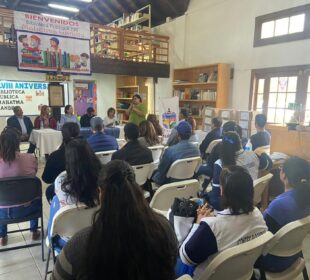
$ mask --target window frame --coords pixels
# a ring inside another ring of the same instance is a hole
[[[267,116],[269,96],[270,78],[274,77],[287,76],[297,76],[296,100],[294,101],[297,103],[301,103],[303,106],[301,114],[301,119],[303,123],[305,116],[306,111],[307,91],[308,81],[310,74],[310,64],[307,65],[291,66],[254,69],[251,72],[250,96],[249,101],[249,110],[256,110],[258,85],[258,79],[265,79],[264,87],[262,112]]]
[[[256,17],[255,20],[255,25],[254,38],[253,47],[257,47],[288,42],[300,40],[309,39],[310,37],[310,3],[305,5],[299,6],[268,14]],[[271,37],[262,39],[261,36],[262,27],[263,23],[270,21],[276,21],[276,20],[301,14],[301,13],[305,13],[304,31],[295,33]]]

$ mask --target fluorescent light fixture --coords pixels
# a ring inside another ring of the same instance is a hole
[[[62,19],[69,19],[69,18],[65,16],[53,15],[54,14],[41,13],[41,15],[46,16],[57,18]]]
[[[91,0],[78,0],[80,1],[88,3],[91,3],[93,1]]]
[[[49,3],[48,6],[52,8],[63,10],[71,12],[75,12],[75,13],[79,12],[79,9],[75,7],[62,5],[54,3]]]

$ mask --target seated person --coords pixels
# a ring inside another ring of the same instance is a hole
[[[292,157],[286,160],[280,172],[280,177],[285,187],[285,192],[280,195],[273,200],[263,214],[269,231],[270,231],[274,234],[284,226],[289,223],[306,217],[310,215],[310,163],[305,160],[298,157]],[[300,253],[290,257],[278,257],[269,254],[258,261],[258,266],[269,272],[282,272],[291,266],[301,255]]]
[[[155,114],[149,114],[147,118],[147,120],[151,122],[153,125],[155,129],[157,136],[162,136],[163,134],[162,128],[159,123]]]
[[[236,165],[241,166],[247,170],[251,176],[253,180],[257,179],[258,175],[259,165],[260,164],[258,156],[252,151],[245,151],[241,146],[241,141],[239,135],[235,132],[228,132],[223,135],[223,138],[221,148],[220,159],[217,160],[214,165],[212,184],[212,191],[208,193],[209,203],[217,210],[221,210],[220,199],[220,183],[219,181],[221,172],[223,167],[231,166]]]
[[[33,155],[26,153],[20,153],[19,150],[20,138],[21,134],[15,127],[7,127],[2,132],[0,136],[0,178],[20,176],[35,176],[37,172],[38,166],[36,159]],[[39,198],[29,202],[28,205],[18,205],[7,208],[0,208],[0,219],[8,219],[11,217],[19,218],[30,215],[43,207]],[[38,226],[38,219],[30,220],[30,230],[32,234],[32,239],[35,240],[39,239],[41,233],[37,230]],[[8,240],[7,233],[7,225],[0,225],[0,245],[5,246]]]
[[[255,118],[255,125],[257,132],[257,133],[251,136],[252,149],[253,151],[259,147],[270,145],[270,143],[271,137],[269,132],[265,130],[265,128],[267,120],[266,116],[263,114],[257,114]]]
[[[195,132],[196,130],[196,120],[192,117],[188,117],[187,120],[187,122],[191,125],[192,129],[192,133],[190,138],[189,141],[192,142],[197,142],[199,141],[198,137]]]
[[[139,134],[139,128],[136,124],[132,123],[127,123],[124,128],[124,132],[125,138],[127,142],[121,149],[112,154],[112,160],[118,159],[126,161],[132,166],[145,164],[153,162],[153,159],[151,150],[144,146],[140,144],[138,140]]]
[[[41,108],[41,112],[40,116],[36,117],[36,118],[34,121],[34,127],[35,129],[48,128],[56,129],[57,127],[57,123],[55,118],[51,116],[50,115],[50,109],[47,105],[43,105]]]
[[[89,207],[95,207],[98,203],[97,181],[99,172],[101,168],[101,164],[99,160],[93,152],[87,142],[82,139],[73,139],[65,146],[65,154],[66,170],[57,177],[55,181],[55,195],[52,201],[48,223],[48,238],[51,238],[50,234],[53,218],[59,209],[67,205],[74,205],[78,203],[83,203]],[[58,249],[61,249],[67,241],[67,238],[58,237],[55,241]]]
[[[23,142],[24,141],[28,141],[30,135],[33,128],[33,125],[29,117],[23,115],[23,111],[21,107],[20,106],[16,106],[13,108],[14,116],[9,117],[7,121],[7,126],[10,127],[14,127],[18,130],[19,130],[21,134],[21,138],[19,139]],[[35,149],[35,145],[31,143],[28,150],[28,153],[34,153]]]
[[[155,129],[153,125],[150,121],[144,120],[146,121],[142,121],[139,125],[139,135],[140,137],[138,139],[140,143],[141,144],[147,147],[151,146],[155,146],[160,144],[160,142],[156,133]]]
[[[152,178],[155,183],[159,185],[162,185],[169,182],[169,181],[166,175],[169,169],[173,162],[177,160],[182,159],[193,157],[200,156],[199,148],[192,143],[188,141],[192,133],[192,129],[188,122],[183,121],[178,124],[176,128],[177,133],[177,137],[180,139],[179,143],[170,147],[165,150],[163,155],[160,161],[158,168],[154,173]]]
[[[75,123],[70,123],[70,122],[63,125],[61,132],[63,137],[63,141],[60,147],[55,151],[51,153],[47,159],[44,170],[42,175],[42,179],[46,184],[53,184],[47,187],[46,192],[46,197],[49,202],[52,200],[55,194],[54,189],[54,182],[58,175],[65,170],[65,147],[68,142],[73,139],[79,136],[80,131],[79,126]]]
[[[81,127],[88,127],[92,126],[90,124],[91,119],[95,116],[95,110],[91,107],[87,108],[87,110],[86,114],[84,114],[80,119],[80,123]]]
[[[167,141],[167,146],[171,146],[177,143],[178,143],[178,138],[177,133],[178,135],[176,128],[178,124],[184,121],[188,118],[188,112],[186,108],[181,108],[179,114],[179,120],[176,125],[171,131],[171,133]]]
[[[80,122],[79,122],[77,117],[73,114],[73,107],[70,105],[66,105],[65,108],[65,115],[62,115],[60,121],[60,126],[62,127],[65,123],[69,122],[73,122],[78,124],[80,128]]]
[[[222,128],[221,130],[222,123],[222,119],[219,117],[213,117],[211,121],[211,128],[212,130],[207,134],[205,138],[202,142],[199,148],[202,156],[205,157],[205,153],[210,143],[215,140],[220,139],[221,139],[222,135]]]
[[[108,151],[113,150],[118,150],[118,144],[116,140],[113,136],[105,134],[104,131],[103,124],[103,120],[99,117],[93,117],[90,122],[93,133],[94,134],[87,138],[87,141],[90,146],[94,152]]]
[[[114,108],[110,107],[112,108],[109,108],[107,112],[107,116],[104,118],[103,123],[105,127],[113,127],[118,124],[118,121],[115,115],[116,112]]]
[[[143,195],[140,187],[136,184],[134,170],[124,161],[115,160],[108,163],[101,169],[98,180],[99,195],[101,208],[96,214],[93,225],[80,231],[71,238],[58,257],[51,279],[97,279],[104,275],[113,275],[113,279],[175,280],[175,265],[177,254],[177,243],[175,235],[168,221],[162,216],[154,212],[149,206]],[[109,279],[112,277],[104,277]]]
[[[239,166],[230,166],[223,169],[220,178],[220,183],[223,211],[217,213],[215,217],[211,214],[211,209],[205,205],[198,210],[196,222],[180,248],[179,252],[182,263],[179,263],[177,271],[178,276],[186,271],[186,266],[184,269],[184,264],[188,266],[187,273],[194,270],[194,275],[197,276],[204,270],[213,255],[224,250],[245,242],[261,235],[267,231],[267,227],[261,213],[257,208],[253,206],[253,200],[254,192],[253,181],[249,173],[243,168]]]

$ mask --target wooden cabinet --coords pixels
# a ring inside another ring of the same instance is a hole
[[[144,104],[148,105],[148,86],[146,86],[146,77],[128,76],[117,76],[116,83],[116,112],[117,110],[119,120],[123,123],[128,123],[128,118],[125,114],[126,109],[130,106],[131,101],[134,94],[139,94],[141,97]]]
[[[179,96],[179,108],[187,108],[190,113],[196,120],[198,129],[202,129],[204,116],[203,113],[205,107],[227,108],[229,104],[229,92],[230,70],[230,64],[213,64],[209,65],[178,69],[175,69],[173,75],[173,96]]]

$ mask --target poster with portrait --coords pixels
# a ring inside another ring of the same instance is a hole
[[[75,113],[79,116],[83,116],[86,112],[87,108],[92,107],[95,111],[96,113],[97,109],[97,96],[96,85],[95,81],[74,81],[74,107]]]
[[[81,22],[73,20],[57,19],[53,17],[37,15],[29,13],[19,12],[14,12],[14,23],[17,34],[18,67],[20,70],[43,71],[50,72],[59,70],[64,73],[87,74],[91,74],[90,59],[90,48],[89,44],[90,36],[90,27],[89,23]]]

